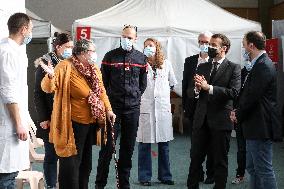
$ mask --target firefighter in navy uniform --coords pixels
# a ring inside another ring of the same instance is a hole
[[[129,189],[130,187],[129,180],[130,172],[132,165],[132,158],[138,126],[140,110],[140,103],[141,97],[146,88],[147,84],[146,58],[144,54],[134,49],[133,44],[137,38],[137,34],[136,27],[128,25],[122,29],[121,45],[119,48],[112,50],[106,54],[102,62],[101,69],[104,84],[114,112],[117,116],[115,126],[115,136],[120,126],[120,133],[121,133],[119,154],[118,167],[118,176],[120,189]],[[108,177],[109,167],[113,152],[111,129],[109,125],[108,130],[107,144],[102,146],[100,151],[97,169],[96,184],[96,189],[100,189],[106,186]]]

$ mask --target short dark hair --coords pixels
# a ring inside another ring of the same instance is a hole
[[[73,55],[80,55],[81,53],[88,52],[88,50],[91,44],[93,44],[94,46],[94,44],[91,40],[85,39],[80,39],[82,40],[78,40],[75,44],[73,49],[72,52]]]
[[[213,36],[210,38],[216,38],[214,39],[219,38],[222,40],[221,46],[226,46],[227,47],[225,52],[226,54],[229,50],[231,45],[230,41],[227,36],[226,36],[223,34],[218,33],[218,34],[211,35]]]
[[[137,26],[126,24],[125,24],[122,31],[124,31],[126,29],[131,28],[129,29],[134,29],[136,33],[136,38],[137,36],[138,29]]]
[[[59,45],[60,46],[70,41],[72,41],[72,39],[70,35],[66,33],[61,33],[55,32],[54,35],[55,38],[54,38],[52,43],[54,48],[54,50],[57,45]]]
[[[9,34],[14,34],[18,33],[20,29],[24,26],[29,26],[31,20],[29,16],[27,14],[23,13],[16,13],[12,15],[11,15],[9,19],[8,20],[7,24],[8,26]]]
[[[253,43],[255,47],[259,50],[265,50],[266,42],[266,37],[262,32],[258,31],[251,31],[245,34],[245,38],[248,44],[249,43]]]

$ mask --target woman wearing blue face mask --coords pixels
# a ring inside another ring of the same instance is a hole
[[[36,69],[35,78],[34,101],[38,119],[37,129],[37,137],[43,139],[44,143],[45,151],[45,156],[43,166],[44,172],[47,188],[55,188],[57,180],[57,162],[58,158],[55,152],[54,147],[49,141],[49,134],[50,128],[49,130],[52,108],[53,110],[53,100],[54,94],[48,94],[42,91],[40,84],[45,74],[45,73],[39,65]],[[51,52],[44,55],[40,59],[47,65],[49,60],[54,68],[62,59],[71,57],[72,54],[73,42],[68,34],[64,33],[59,34],[55,32],[55,37],[56,37],[53,41],[53,45],[54,51]]]
[[[158,178],[163,184],[172,185],[174,184],[170,170],[169,153],[169,141],[173,139],[172,119],[170,99],[170,88],[177,84],[177,81],[175,77],[171,63],[165,58],[162,52],[161,45],[157,40],[150,38],[144,42],[144,53],[147,57],[148,68],[147,81],[147,87],[141,98],[139,125],[137,136],[137,142],[139,142],[138,150],[138,179],[142,186],[150,186],[151,184],[152,171],[151,152],[151,143],[158,143]]]

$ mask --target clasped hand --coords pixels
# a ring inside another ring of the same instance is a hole
[[[210,87],[207,81],[203,75],[199,75],[197,74],[194,76],[195,86],[198,91],[202,91],[200,90],[202,89],[206,91],[209,91]]]

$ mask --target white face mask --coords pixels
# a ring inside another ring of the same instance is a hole
[[[133,44],[132,40],[131,40],[127,38],[121,37],[121,46],[124,50],[129,51],[133,50],[132,49]]]
[[[95,64],[97,61],[97,53],[96,52],[92,52],[92,55],[91,53],[89,60],[88,58],[88,63],[91,65]]]
[[[201,45],[200,46],[200,52],[203,53],[208,53],[208,49],[209,45],[205,44]]]
[[[64,49],[64,50],[61,56],[62,56],[63,59],[66,59],[71,57],[72,55],[72,49],[71,48],[68,48]]]
[[[30,33],[26,36],[24,36],[23,44],[26,45],[31,42],[32,38],[32,33]]]
[[[154,47],[146,46],[144,49],[144,55],[148,56],[146,57],[151,57],[155,55],[156,51],[156,47]]]

